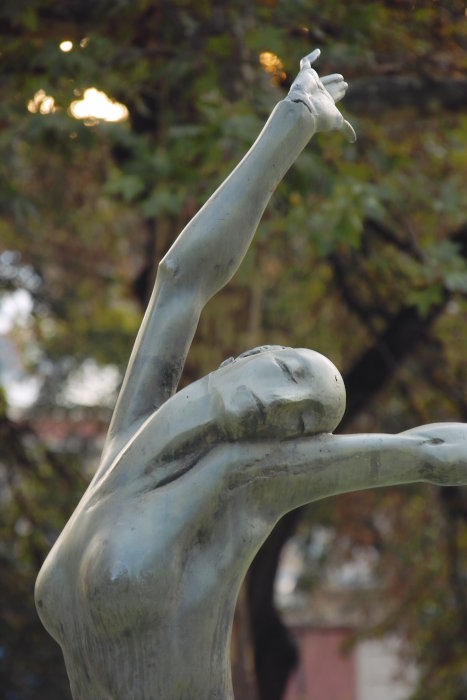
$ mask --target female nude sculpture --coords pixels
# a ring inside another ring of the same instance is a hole
[[[231,278],[245,254],[271,193],[316,131],[339,130],[352,142],[355,132],[334,106],[348,87],[340,74],[320,79],[310,65],[320,53],[316,51],[301,61],[301,69],[288,95],[276,107],[251,150],[180,235],[159,266],[154,291],[133,351],[98,471],[40,571],[36,586],[36,604],[43,624],[62,647],[74,700],[233,700],[229,655],[232,622],[237,595],[250,562],[280,517],[292,509],[333,494],[377,486],[419,481],[447,484],[467,483],[467,424],[432,424],[397,435],[332,435],[345,410],[345,391],[341,375],[328,359],[311,350],[274,347],[259,348],[226,363],[207,376],[175,394],[186,356],[204,304]]]

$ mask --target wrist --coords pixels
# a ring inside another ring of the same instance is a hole
[[[316,117],[317,113],[311,101],[306,93],[301,90],[292,88],[285,99],[292,102],[297,103],[304,104],[312,116]]]
[[[277,104],[274,112],[284,122],[283,131],[285,140],[299,138],[305,138],[304,146],[308,141],[318,130],[318,117],[311,104],[307,102],[307,98],[299,93],[291,95],[290,92],[284,99]]]

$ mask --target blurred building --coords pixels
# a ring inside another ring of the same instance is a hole
[[[299,653],[299,664],[288,684],[285,700],[407,700],[415,689],[417,673],[413,663],[399,639],[395,637],[365,638],[361,633],[372,622],[380,616],[384,602],[384,594],[381,590],[338,585],[328,581],[325,585],[317,587],[311,594],[291,597],[284,613],[284,617],[296,640]]]
[[[416,671],[411,663],[404,661],[400,643],[397,638],[391,637],[353,642],[354,630],[343,627],[319,627],[304,625],[293,629],[298,645],[300,657],[299,667],[291,677],[284,700],[407,700],[415,689]]]

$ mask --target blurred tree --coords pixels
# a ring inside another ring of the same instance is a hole
[[[40,628],[32,606],[32,585],[40,562],[82,493],[89,472],[77,465],[88,460],[83,439],[51,446],[37,426],[44,415],[77,427],[84,418],[97,427],[109,418],[108,404],[82,408],[69,388],[86,366],[123,370],[154,279],[156,264],[180,230],[245,152],[275,102],[281,98],[296,73],[299,58],[317,45],[323,49],[320,73],[342,70],[352,84],[345,102],[360,137],[356,145],[347,145],[337,135],[317,137],[278,189],[260,227],[255,244],[231,285],[210,303],[203,316],[184,376],[185,383],[215,368],[223,358],[263,342],[312,347],[329,356],[345,375],[349,402],[344,430],[397,431],[425,421],[466,420],[467,214],[465,205],[467,150],[467,25],[462,0],[375,2],[240,0],[225,5],[206,0],[3,1],[0,11],[0,140],[3,156],[0,166],[0,275],[6,294],[25,289],[33,304],[29,324],[11,331],[29,371],[41,377],[41,393],[25,418],[2,403],[0,552],[1,586],[0,686],[6,699],[66,698],[68,685],[56,646]],[[462,490],[406,489],[332,499],[326,506],[342,556],[369,531],[378,535],[380,574],[388,590],[390,615],[384,625],[404,632],[421,668],[419,696],[456,700],[465,697],[465,601],[461,591],[465,575],[465,505]],[[272,583],[280,549],[300,517],[293,513],[278,529],[251,569],[248,590],[260,698],[279,699],[296,655],[274,609]],[[118,122],[74,118],[91,86],[127,107],[129,118]],[[434,580],[430,590],[421,589],[424,580]],[[379,533],[382,516],[389,525]]]

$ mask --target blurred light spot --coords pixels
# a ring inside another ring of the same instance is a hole
[[[59,401],[66,405],[80,405],[87,406],[104,405],[113,406],[115,399],[115,394],[121,380],[121,376],[117,367],[113,365],[100,366],[93,359],[87,359],[75,371],[70,374],[67,382],[60,393],[59,397]]]
[[[276,85],[278,85],[286,78],[286,74],[284,70],[283,64],[280,58],[272,52],[267,51],[261,53],[259,57],[260,62],[266,72],[271,75],[271,82]]]
[[[99,91],[95,88],[87,88],[84,93],[83,99],[72,102],[70,106],[70,111],[73,117],[77,119],[84,119],[88,125],[94,124],[99,120],[114,122],[122,121],[128,118],[128,110],[125,105],[112,100],[103,92]]]
[[[43,89],[39,89],[35,94],[32,99],[28,103],[28,110],[32,113],[50,114],[56,111],[55,102],[54,97],[47,95]]]
[[[69,40],[65,40],[60,43],[59,47],[62,52],[69,52],[72,50],[73,46],[73,42]]]
[[[17,534],[21,536],[28,536],[32,531],[32,526],[29,520],[22,516],[17,519],[14,528]]]
[[[16,328],[25,328],[31,323],[31,316],[34,304],[32,297],[26,289],[18,289],[13,292],[4,293],[0,298],[0,334],[7,334]]]
[[[85,48],[88,44],[89,42],[89,38],[87,37],[85,37],[80,40],[80,46],[81,48]]]
[[[458,302],[454,300],[450,300],[452,301],[449,301],[446,307],[447,312],[452,315],[456,315],[459,314],[460,310],[460,306]]]

